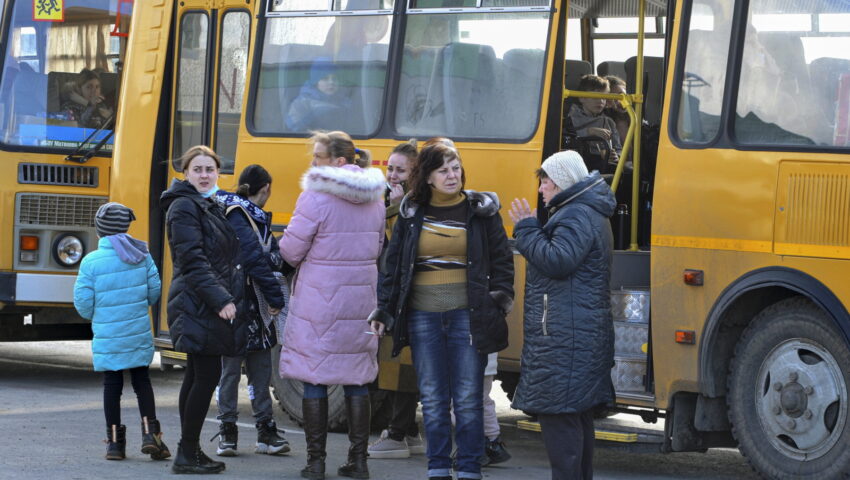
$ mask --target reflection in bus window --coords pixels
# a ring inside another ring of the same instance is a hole
[[[209,34],[209,20],[205,12],[189,12],[182,17],[181,22],[178,62],[178,74],[176,90],[176,106],[174,114],[174,128],[172,150],[172,158],[177,158],[191,146],[204,144],[204,125],[206,102],[205,90],[206,88]],[[177,168],[176,159],[173,166]]]
[[[250,16],[248,12],[242,11],[226,12],[222,22],[221,43],[215,137],[214,149],[222,159],[221,172],[226,174],[233,173],[237,143],[238,129],[241,117],[243,94],[246,74],[250,29]]]
[[[306,133],[315,129],[343,130],[353,135],[368,135],[377,130],[380,120],[387,74],[391,20],[389,15],[336,16],[269,18],[265,34],[253,120],[255,129],[268,133]]]
[[[734,135],[740,143],[759,144],[849,146],[850,122],[850,25],[846,21],[850,6],[847,2],[820,0],[808,3],[806,13],[799,13],[787,8],[777,9],[776,2],[761,0],[750,1],[747,30],[745,36]]]
[[[65,0],[64,5],[64,20],[60,22],[35,21],[33,11],[34,2],[16,2],[13,8],[0,84],[0,132],[4,143],[13,145],[76,148],[112,117],[117,104],[118,82],[117,66],[122,54],[122,40],[110,36],[116,17],[116,2],[108,0]],[[86,147],[92,146],[109,133],[106,129],[90,139]],[[128,4],[121,11],[122,21],[129,21],[131,10]],[[112,139],[101,150],[110,152]]]
[[[698,0],[693,3],[687,39],[686,51],[676,127],[678,139],[686,142],[703,143],[711,141],[719,132],[719,122],[722,105],[730,40],[733,3],[726,0]]]
[[[511,12],[494,14],[465,13],[461,14],[426,14],[409,16],[406,28],[394,128],[399,135],[444,136],[455,138],[498,138],[508,140],[521,140],[529,137],[535,130],[542,83],[549,12]],[[513,35],[505,36],[505,31],[512,31]]]

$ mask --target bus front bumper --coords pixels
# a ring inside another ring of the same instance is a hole
[[[0,302],[11,304],[30,303],[45,303],[68,304],[73,303],[74,286],[76,279],[76,275],[55,274],[18,273],[0,272]]]

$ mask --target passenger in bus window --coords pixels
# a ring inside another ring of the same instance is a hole
[[[246,274],[246,300],[248,328],[247,353],[243,356],[222,356],[222,373],[216,397],[219,411],[220,430],[217,454],[221,456],[235,456],[237,452],[238,430],[236,423],[238,419],[238,394],[243,362],[246,370],[251,403],[257,431],[256,454],[282,454],[290,451],[289,442],[278,434],[278,429],[273,417],[272,402],[269,390],[272,368],[270,351],[277,343],[276,324],[277,316],[285,306],[285,298],[279,279],[288,266],[281,258],[279,249],[271,230],[271,213],[262,210],[271,194],[272,177],[261,165],[249,165],[240,173],[238,187],[235,194],[220,190],[216,192],[217,199],[224,204],[227,218],[236,232],[240,243],[239,262]]]
[[[222,373],[222,355],[233,356],[244,355],[246,350],[247,325],[243,300],[245,280],[242,266],[238,263],[240,244],[235,231],[226,218],[221,204],[214,200],[221,161],[218,155],[207,146],[195,146],[187,150],[177,162],[186,179],[182,181],[174,180],[170,188],[161,195],[160,204],[166,212],[166,229],[173,266],[173,279],[170,286],[167,307],[169,333],[175,350],[186,353],[187,361],[179,399],[179,411],[182,428],[178,452],[172,466],[173,473],[218,473],[224,470],[225,463],[211,460],[200,448],[199,437],[216,387]]]
[[[289,130],[297,132],[331,128],[340,124],[350,112],[352,105],[351,101],[340,87],[337,69],[329,57],[320,57],[314,60],[310,70],[309,79],[301,89],[299,94],[290,104],[286,118],[286,125]]]
[[[499,213],[499,201],[495,193],[464,190],[465,177],[459,153],[442,141],[423,147],[411,173],[410,191],[402,201],[387,256],[387,274],[381,288],[378,308],[370,315],[373,331],[382,334],[386,330],[393,334],[393,355],[398,355],[406,345],[411,347],[422,404],[428,450],[428,478],[433,479],[451,479],[452,427],[449,406],[454,405],[456,420],[454,435],[458,478],[481,479],[481,458],[484,453],[483,400],[483,378],[487,354],[505,349],[508,343],[506,316],[513,303],[513,259]]]
[[[581,155],[574,151],[561,151],[549,157],[536,172],[540,180],[539,191],[549,213],[549,220],[542,225],[526,199],[514,199],[509,215],[514,223],[515,246],[527,261],[524,316],[524,339],[519,383],[511,407],[538,416],[554,480],[591,479],[594,441],[593,410],[612,402],[615,398],[610,369],[614,364],[614,332],[610,306],[609,282],[612,253],[612,234],[608,219],[614,212],[616,203],[614,194],[598,172],[588,173]]]
[[[67,85],[66,98],[61,108],[71,120],[77,121],[79,127],[90,128],[100,128],[113,114],[113,110],[106,100],[101,91],[101,80],[99,74],[93,70],[83,69],[71,83]]]
[[[315,133],[310,140],[313,146],[313,166],[301,177],[302,192],[298,198],[292,218],[279,243],[281,254],[287,262],[297,268],[291,302],[285,326],[279,368],[283,377],[303,382],[302,410],[308,458],[300,476],[310,479],[324,479],[328,420],[328,385],[343,385],[350,442],[347,462],[338,469],[338,475],[355,478],[369,478],[367,452],[370,429],[370,403],[368,386],[377,376],[378,337],[365,321],[376,304],[377,263],[384,237],[385,209],[382,197],[387,183],[380,169],[366,168],[371,162],[369,152],[355,147],[348,134],[336,131]]]
[[[379,346],[379,362],[378,385],[380,389],[388,392],[388,398],[391,403],[391,416],[388,426],[381,434],[380,438],[369,446],[368,451],[369,457],[381,459],[398,458],[408,458],[412,454],[424,454],[425,449],[416,420],[416,414],[419,400],[416,376],[412,361],[410,349],[406,348],[399,356],[392,357],[392,337],[386,336],[381,338]],[[386,265],[386,254],[393,227],[398,219],[399,204],[408,190],[407,181],[417,155],[416,139],[396,145],[390,155],[387,168],[387,189],[385,194],[386,216],[386,238],[380,262],[378,288],[382,286],[382,279],[387,274]]]
[[[603,113],[614,121],[616,127],[616,131],[621,141],[625,141],[630,124],[630,119],[625,109],[619,101],[615,100],[609,100]],[[610,86],[610,93],[619,94],[623,94],[627,93],[625,81],[619,77],[614,75],[610,75],[605,77]]]
[[[613,151],[606,152],[597,144],[591,145],[589,152],[594,155],[598,155],[607,158],[608,162],[615,162],[622,148],[621,140],[614,121],[603,113],[607,103],[605,99],[579,98],[579,104],[573,104],[568,115],[572,127],[579,137],[598,137],[609,143]],[[578,91],[606,93],[610,92],[608,80],[595,75],[583,75],[578,86]]]

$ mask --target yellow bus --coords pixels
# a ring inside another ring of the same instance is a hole
[[[0,237],[0,341],[91,339],[91,327],[73,308],[73,287],[79,262],[86,253],[96,247],[93,213],[109,198],[115,114],[119,99],[121,67],[124,61],[133,2],[111,0],[68,0],[60,1],[0,1],[3,61],[0,91],[0,215],[3,233]]]
[[[496,191],[503,200],[537,197],[534,171],[544,158],[568,144],[582,146],[591,141],[564,134],[564,115],[582,73],[625,75],[630,95],[608,96],[630,106],[644,124],[633,120],[626,154],[611,177],[622,207],[612,222],[620,248],[615,252],[611,289],[616,308],[617,360],[612,372],[617,390],[616,413],[631,413],[648,423],[664,419],[663,431],[607,423],[596,432],[601,442],[673,452],[738,445],[756,470],[771,478],[837,478],[850,473],[848,436],[850,287],[842,278],[850,256],[850,21],[850,4],[834,0],[668,0],[340,0],[150,0],[134,3],[126,49],[120,42],[115,62],[124,65],[112,156],[88,139],[80,153],[99,169],[97,187],[69,187],[60,194],[83,196],[85,191],[132,206],[138,215],[130,233],[150,241],[167,285],[171,273],[157,197],[172,179],[180,176],[171,160],[191,144],[209,144],[226,158],[220,187],[233,188],[234,174],[252,162],[266,165],[275,179],[275,193],[268,205],[280,230],[288,222],[299,190],[297,181],[309,162],[305,140],[309,128],[344,129],[381,164],[394,145],[411,137],[449,136],[457,141],[471,189]],[[331,62],[345,100],[346,115],[317,116],[309,126],[292,120],[291,106],[310,84],[314,65]],[[7,47],[1,85],[13,84],[7,65],[28,60],[21,45],[27,28],[44,29],[23,11],[39,1],[6,1],[2,36]],[[24,142],[27,129],[5,127],[2,148],[10,174],[30,154],[46,164],[62,166],[68,151]],[[511,313],[511,346],[499,356],[502,385],[510,391],[519,370],[522,311]],[[23,256],[17,231],[0,241],[5,279],[37,272],[12,263]],[[1,195],[5,223],[21,213],[15,196],[65,187],[15,184]],[[275,389],[284,411],[299,418],[300,385],[276,380]],[[163,306],[155,314],[155,331],[164,363],[180,359],[170,348]],[[47,309],[43,299],[20,305],[3,292],[4,309]],[[49,35],[34,44],[35,59],[51,59]],[[525,264],[517,254],[516,294],[521,301]],[[29,80],[23,84],[40,93],[49,89]],[[66,20],[78,3],[65,0]],[[341,422],[341,402],[333,415]]]

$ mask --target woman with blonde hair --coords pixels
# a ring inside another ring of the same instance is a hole
[[[343,385],[349,429],[350,446],[347,463],[338,469],[338,475],[354,478],[369,478],[367,455],[370,421],[370,406],[368,386],[376,378],[378,339],[364,322],[376,304],[377,260],[380,254],[384,235],[385,209],[382,197],[386,187],[384,175],[378,168],[360,168],[370,164],[370,152],[356,148],[346,132],[316,132],[310,139],[313,146],[312,166],[301,178],[302,192],[297,201],[293,216],[279,243],[283,258],[297,270],[285,328],[280,360],[280,375],[304,382],[302,409],[307,446],[308,461],[300,476],[310,479],[324,479],[325,470],[328,406],[327,385]]]

